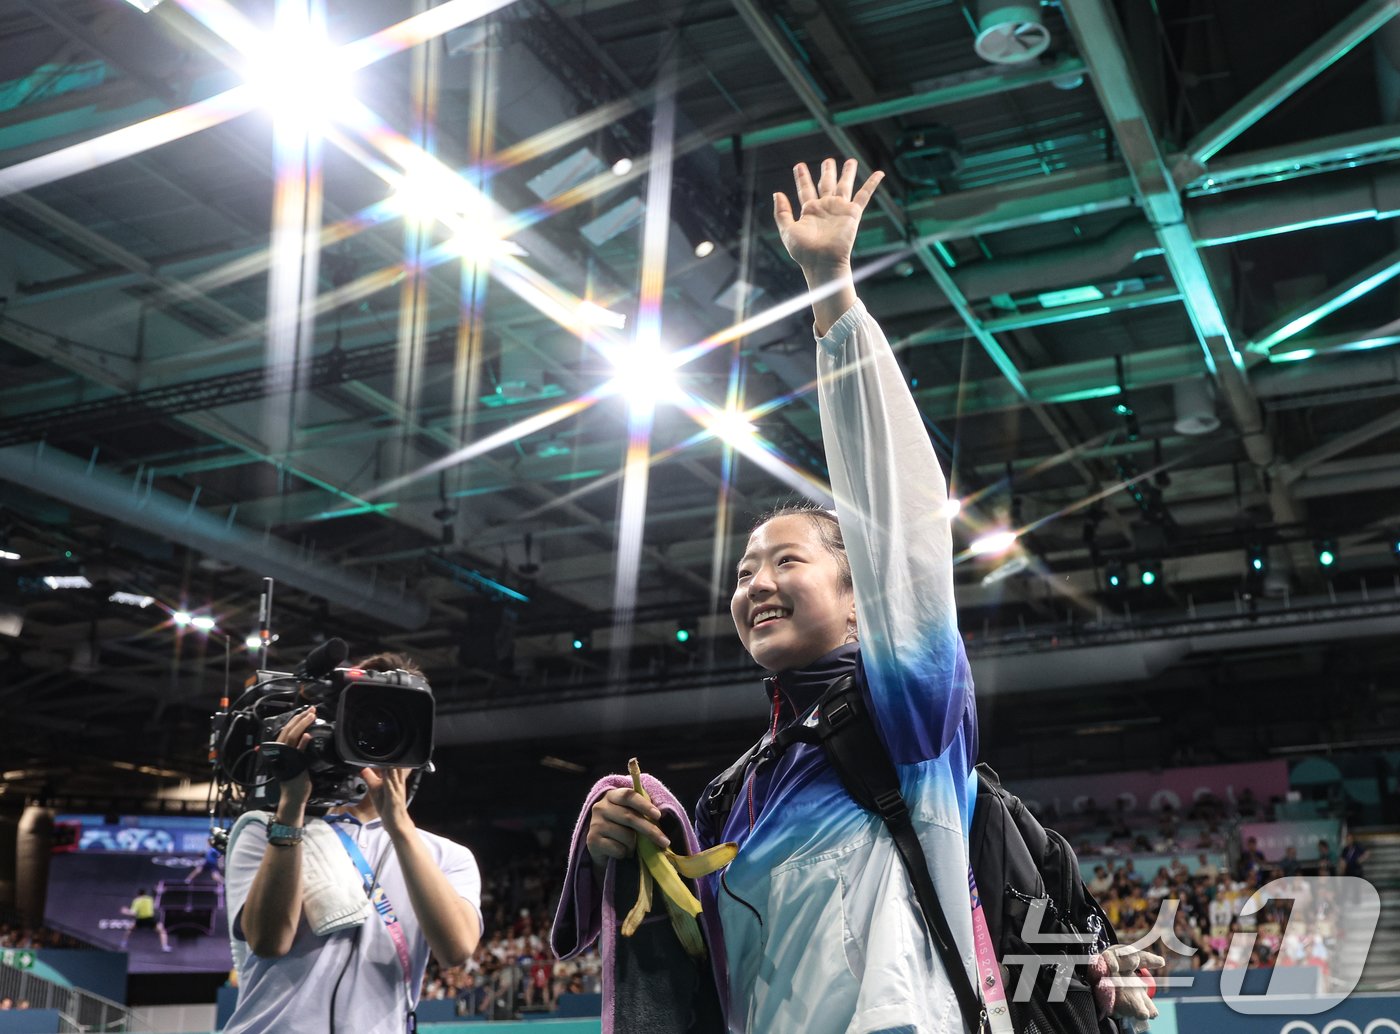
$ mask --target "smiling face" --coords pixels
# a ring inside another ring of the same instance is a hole
[[[743,645],[757,663],[769,671],[780,671],[805,665],[843,644],[856,623],[853,594],[843,581],[843,570],[812,519],[799,513],[774,517],[754,530],[737,568],[737,583],[731,602],[731,613]]]

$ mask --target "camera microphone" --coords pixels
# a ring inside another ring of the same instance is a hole
[[[297,679],[304,680],[319,679],[329,674],[346,660],[349,651],[347,643],[342,638],[332,637],[313,649],[295,670],[294,674]]]

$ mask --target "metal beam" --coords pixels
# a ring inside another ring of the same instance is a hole
[[[279,539],[254,533],[196,506],[194,501],[178,500],[147,485],[134,487],[130,479],[42,444],[36,447],[12,447],[0,449],[0,478],[215,556],[235,563],[256,574],[271,576],[313,596],[321,596],[340,605],[407,629],[421,628],[428,621],[429,607],[424,598],[376,584],[375,580],[316,560]]]
[[[847,130],[834,122],[823,101],[803,70],[789,52],[788,44],[780,38],[769,17],[754,0],[734,0],[734,6],[747,26],[825,133],[843,155],[857,157],[867,169],[872,167],[864,148]],[[1029,402],[1030,397],[1013,362],[993,336],[982,328],[970,305],[928,244],[914,241],[913,252],[984,349],[1016,393]],[[905,226],[905,215],[889,192],[876,192],[876,204],[896,226]]]
[[[1238,188],[1292,180],[1316,174],[1394,160],[1400,156],[1400,131],[1393,123],[1366,129],[1244,153],[1236,157],[1222,159],[1183,185],[1188,196],[1211,195]],[[1187,157],[1178,153],[1172,160],[1174,168],[1178,168]]]
[[[162,100],[173,104],[179,99],[176,91],[169,83],[151,74],[139,59],[134,60],[103,42],[98,32],[65,13],[59,5],[46,0],[24,0],[25,4],[34,15],[68,37],[79,42],[94,55],[116,67],[127,77],[141,84]]]
[[[1049,82],[1064,76],[1083,75],[1085,64],[1076,57],[1063,55],[1049,65],[1010,71],[988,68],[940,77],[932,86],[913,94],[905,94],[831,112],[833,124],[845,128],[880,120],[914,114],[949,105],[996,95]],[[804,118],[780,122],[748,131],[738,137],[740,148],[751,149],[824,132],[822,124],[817,118]],[[722,152],[732,151],[735,137],[726,137],[714,141],[715,150]]]
[[[1297,456],[1283,468],[1284,479],[1291,483],[1306,475],[1310,469],[1322,463],[1400,427],[1400,409],[1341,434]]]
[[[1303,305],[1283,315],[1259,331],[1253,341],[1247,346],[1250,351],[1266,355],[1275,347],[1311,327],[1339,309],[1362,297],[1400,274],[1400,249],[1397,249]]]
[[[1116,18],[1104,0],[1065,0],[1064,10],[1080,53],[1086,56],[1096,90],[1173,275],[1186,302],[1186,308],[1203,351],[1206,365],[1218,382],[1252,462],[1264,469],[1274,462],[1274,446],[1264,427],[1262,413],[1245,377],[1243,359],[1236,348],[1211,279],[1198,250],[1181,201],[1158,144],[1155,130],[1146,112],[1136,80],[1125,56],[1128,51]]]
[[[1016,365],[992,333],[983,326],[966,298],[928,243],[911,236],[910,245],[912,251],[1004,378],[1059,448],[1074,453],[1074,446],[1051,414],[1031,396]],[[842,155],[856,157],[868,170],[873,167],[865,150],[849,131],[835,123],[813,85],[790,51],[789,46],[778,34],[770,18],[755,0],[733,0],[736,10],[787,81]],[[874,197],[877,204],[897,227],[905,224],[905,215],[890,193],[879,190]],[[1070,464],[1090,486],[1098,485],[1098,478],[1089,467],[1076,458]]]
[[[1346,55],[1400,11],[1400,0],[1367,0],[1363,4],[1233,106],[1197,135],[1188,146],[1178,167],[1178,182],[1187,182],[1197,178],[1217,153],[1307,83]],[[1090,55],[1091,68],[1096,64]]]

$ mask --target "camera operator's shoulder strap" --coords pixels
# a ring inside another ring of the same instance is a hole
[[[384,888],[379,882],[355,840],[343,827],[343,822],[326,819],[327,824],[335,832],[362,878],[366,894],[379,914],[394,945],[404,979],[408,1011],[407,1018],[407,1029],[410,1034],[417,1030],[416,1017],[413,1007],[417,997],[413,985],[411,954],[406,936]]]

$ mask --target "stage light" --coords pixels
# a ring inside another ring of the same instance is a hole
[[[143,609],[155,602],[154,597],[120,591],[116,591],[109,596],[109,602],[138,607]]]
[[[1148,588],[1155,586],[1161,579],[1160,569],[1155,561],[1141,561],[1139,567],[1139,577],[1141,585]]]
[[[973,555],[995,555],[1004,553],[1014,546],[1018,539],[1017,533],[1012,530],[1003,529],[986,534],[973,541],[969,547],[969,552]]]
[[[21,559],[21,554],[17,552],[8,549],[0,548],[0,560],[17,560]]]
[[[46,576],[42,580],[51,590],[67,589],[82,589],[91,588],[91,582],[83,575],[69,575],[67,576]]]
[[[326,39],[324,27],[307,20],[296,20],[294,14],[281,18],[242,72],[259,105],[281,118],[288,117],[313,130],[326,124],[354,98],[351,69],[343,53]],[[292,12],[291,4],[284,8]]]
[[[688,642],[691,638],[693,633],[691,629],[684,626],[679,626],[675,632],[675,638],[677,642],[683,644]]]
[[[1123,567],[1121,563],[1117,561],[1110,561],[1105,566],[1105,581],[1109,590],[1117,590],[1123,587],[1125,581]]]
[[[179,627],[186,627],[190,625],[193,619],[192,615],[185,611],[176,611],[172,613],[172,622]]]
[[[1338,556],[1335,544],[1331,539],[1322,539],[1315,542],[1315,551],[1319,565],[1324,568],[1328,568],[1334,565]]]
[[[259,634],[249,634],[245,639],[245,647],[250,651],[256,651],[260,649],[262,644],[261,638]]]
[[[634,164],[632,159],[624,156],[615,160],[610,167],[612,172],[616,176],[621,177],[625,176],[632,171]]]
[[[757,432],[756,426],[744,417],[743,413],[733,410],[726,410],[715,415],[709,426],[710,431],[718,438],[737,448],[742,448]]]
[[[676,217],[676,221],[696,258],[703,259],[714,253],[716,249],[716,243],[692,211],[681,211]]]
[[[200,631],[209,632],[213,631],[216,627],[216,622],[212,617],[205,615],[191,617],[190,625]]]
[[[574,635],[571,643],[573,651],[580,652],[587,650],[591,644],[591,634],[587,632],[574,633]]]
[[[614,380],[619,392],[633,404],[653,402],[674,397],[678,392],[675,359],[658,344],[649,344],[640,341],[631,346],[623,346],[609,353],[615,367]]]
[[[961,500],[949,496],[944,502],[939,509],[939,515],[946,519],[951,520],[960,514],[962,506]]]

